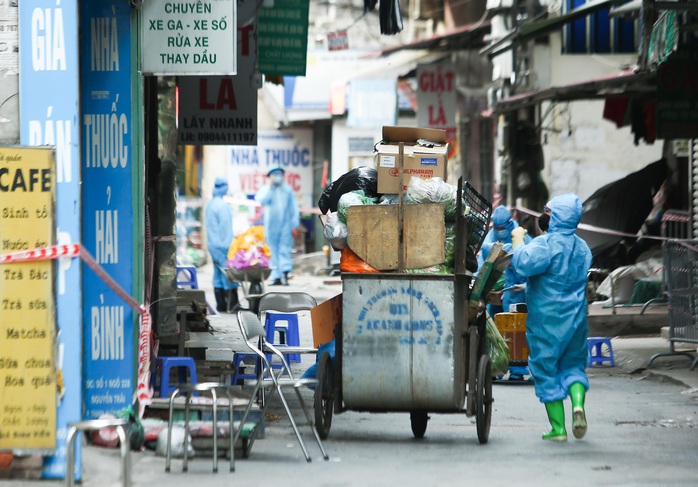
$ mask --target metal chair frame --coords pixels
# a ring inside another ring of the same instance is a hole
[[[329,459],[314,425],[313,418],[309,411],[299,389],[304,386],[316,386],[319,382],[315,379],[296,379],[293,374],[282,352],[271,344],[267,343],[265,331],[256,313],[242,310],[237,313],[238,324],[245,343],[249,350],[257,356],[262,366],[249,401],[241,420],[241,424],[244,424],[251,410],[256,397],[260,391],[269,389],[268,399],[260,406],[259,418],[263,418],[267,407],[274,393],[277,392],[303,452],[307,462],[312,461],[307,448],[283,391],[284,387],[293,387],[306,417],[311,430],[324,459]],[[281,361],[282,367],[276,374],[273,370],[270,361],[267,357],[267,353],[271,353]],[[248,451],[252,448],[257,432],[260,428],[255,428],[248,439]],[[241,430],[237,431],[235,441],[241,434]]]

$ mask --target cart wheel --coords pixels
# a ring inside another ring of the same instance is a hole
[[[411,427],[413,434],[415,438],[419,439],[423,438],[427,428],[427,423],[429,418],[426,412],[417,411],[419,412],[410,412]]]
[[[320,356],[317,368],[317,376],[318,384],[315,389],[314,396],[315,427],[321,439],[326,439],[330,431],[334,406],[334,372],[331,357],[327,352],[323,352]]]
[[[477,378],[475,391],[476,395],[475,399],[476,403],[476,420],[478,440],[482,444],[487,443],[490,429],[493,399],[492,394],[492,377],[490,361],[488,355],[483,355],[479,360]]]

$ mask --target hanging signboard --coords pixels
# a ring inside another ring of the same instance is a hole
[[[259,8],[259,35],[259,69],[261,73],[270,76],[306,76],[306,65],[308,30],[309,0],[274,0],[274,6],[270,8]]]
[[[0,337],[0,439],[0,449],[51,450],[56,447],[56,397],[62,384],[57,385],[54,356],[55,342],[54,270],[52,260],[4,265],[0,270]],[[2,254],[54,245],[54,150],[46,148],[0,148],[0,233],[2,237],[0,248]]]
[[[255,67],[257,56],[257,41],[255,7],[257,0],[238,0],[239,17],[243,19],[250,18],[255,19],[248,25],[238,27],[238,74],[234,76],[188,76],[179,78],[179,113],[178,136],[180,144],[191,145],[257,145],[257,80],[255,76]]]
[[[345,50],[349,48],[347,31],[340,31],[336,32],[327,33],[328,50],[331,51]]]
[[[87,36],[81,46],[83,62],[81,66],[81,79],[83,196],[83,244],[101,267],[131,296],[133,291],[133,190],[132,175],[131,72],[130,13],[128,4],[120,0],[103,0],[99,2],[81,2],[81,29]],[[85,267],[83,301],[83,354],[84,398],[83,415],[84,419],[98,419],[102,414],[114,413],[132,404],[135,384],[134,336],[138,335],[132,309],[92,270]],[[105,48],[104,39],[110,39],[109,50]]]
[[[237,9],[236,0],[200,0],[196,1],[174,0],[165,1],[144,1],[139,9],[141,28],[141,69],[144,74],[177,75],[207,74],[212,75],[236,75],[236,41]]]
[[[686,138],[694,138],[698,136],[698,52],[692,43],[683,47],[671,54],[666,61],[658,66],[657,81],[657,137],[669,139]]]
[[[419,64],[417,68],[417,118],[419,127],[445,129],[450,147],[449,157],[451,157],[456,147],[456,110],[457,106],[456,85],[456,73],[454,65],[450,63],[440,63],[436,64]]]
[[[232,175],[229,180],[230,194],[235,195],[242,193],[247,196],[254,196],[267,182],[267,172],[273,167],[282,167],[285,171],[285,182],[291,186],[296,196],[300,207],[312,207],[313,183],[313,159],[312,155],[313,139],[312,131],[308,129],[296,129],[279,131],[259,131],[257,147],[235,146],[231,147],[228,156],[230,167],[228,174]]]

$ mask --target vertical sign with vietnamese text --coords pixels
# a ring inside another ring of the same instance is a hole
[[[77,0],[23,0],[19,2],[20,36],[20,142],[27,146],[51,146],[55,148],[56,243],[61,245],[81,242],[81,222],[78,112],[79,102],[78,26]],[[68,423],[82,419],[82,382],[81,378],[82,350],[81,278],[79,260],[68,258],[58,260],[55,271],[56,309],[58,328],[58,340],[56,358],[56,368],[62,376],[64,391],[58,400],[56,443],[56,454],[45,459],[43,477],[62,478],[65,474],[65,441]],[[81,473],[80,452],[78,448],[76,456],[76,477]]]
[[[447,139],[452,148],[455,148],[456,128],[456,110],[457,106],[456,83],[456,71],[454,65],[450,63],[440,63],[436,64],[420,64],[417,68],[417,80],[418,84],[417,97],[417,112],[418,126],[447,130]]]
[[[306,76],[306,65],[308,30],[309,0],[275,0],[272,8],[259,8],[258,35],[259,50],[259,71],[269,76]]]
[[[83,33],[81,76],[82,85],[81,108],[83,195],[83,243],[101,267],[130,295],[133,291],[132,260],[132,161],[130,21],[129,3],[118,0],[103,0],[99,2],[82,2],[81,7],[81,29]],[[132,309],[91,270],[84,268],[83,318],[85,325],[83,333],[84,381],[84,418],[95,419],[103,414],[114,413],[131,404],[135,387],[134,318]]]
[[[658,138],[674,139],[683,138],[693,138],[698,137],[698,54],[695,43],[681,47],[669,55],[668,59],[657,67],[657,88],[656,129]],[[650,133],[655,127],[649,127]]]
[[[54,364],[55,336],[55,322],[53,292],[53,261],[45,260],[33,262],[1,265],[0,270],[0,403],[0,450],[9,449],[52,450],[56,445],[56,405],[57,387]],[[53,182],[54,154],[52,149],[0,148],[0,253],[4,254],[24,250],[46,247],[54,243],[54,186]]]
[[[178,136],[180,144],[195,145],[257,145],[257,84],[255,78],[255,66],[257,58],[257,40],[255,8],[257,4],[256,0],[238,0],[238,12],[241,19],[253,19],[248,25],[238,26],[238,74],[234,76],[183,76],[178,79],[179,95],[179,115]]]
[[[139,9],[141,17],[141,69],[143,73],[167,75],[207,74],[230,75],[236,74],[236,33],[237,17],[236,0],[172,0],[168,1],[144,1]]]
[[[313,171],[312,158],[313,136],[312,131],[308,129],[295,129],[279,131],[260,131],[258,137],[258,145],[253,147],[241,146],[234,146],[230,148],[228,159],[231,169],[228,174],[233,175],[229,179],[230,194],[235,195],[242,193],[247,196],[253,196],[267,181],[267,172],[274,167],[282,167],[285,171],[285,180],[293,189],[300,207],[312,207],[313,183]]]

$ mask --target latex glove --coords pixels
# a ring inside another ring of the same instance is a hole
[[[518,227],[511,232],[512,243],[512,247],[515,248],[519,245],[524,243],[524,239],[527,232],[524,228]]]

